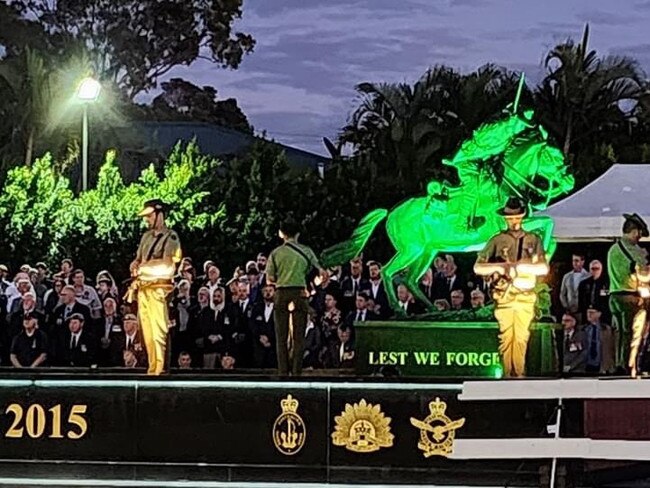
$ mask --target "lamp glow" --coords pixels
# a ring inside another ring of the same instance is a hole
[[[95,79],[91,77],[88,77],[83,79],[79,85],[77,92],[77,98],[82,101],[87,102],[91,102],[96,101],[99,96],[101,89],[101,84]]]

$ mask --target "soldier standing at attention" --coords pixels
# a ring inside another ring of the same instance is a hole
[[[307,275],[315,267],[323,277],[325,272],[321,267],[313,251],[308,247],[297,242],[299,231],[298,226],[293,220],[287,220],[280,226],[279,235],[284,243],[272,251],[267,262],[267,284],[275,284],[276,288],[274,306],[274,317],[276,336],[276,345],[279,375],[289,375],[289,361],[291,361],[291,374],[297,376],[301,374],[303,360],[305,331],[308,317],[308,306]]]
[[[126,301],[131,303],[137,290],[138,313],[148,359],[148,375],[158,375],[163,372],[165,364],[169,323],[167,297],[173,289],[173,279],[177,265],[182,258],[180,242],[176,232],[166,227],[165,220],[166,206],[159,198],[145,202],[143,210],[138,214],[146,221],[148,229],[142,236],[135,259],[129,266],[134,280],[127,294]]]
[[[612,316],[612,324],[618,334],[618,344],[616,354],[616,365],[619,372],[629,372],[634,377],[637,371],[637,361],[646,319],[645,300],[648,296],[648,262],[647,252],[638,245],[641,238],[650,236],[646,222],[637,214],[623,214],[625,219],[622,230],[623,236],[609,250],[607,260],[610,283],[610,308]]]
[[[493,292],[493,298],[495,302],[495,317],[499,324],[499,349],[506,377],[524,377],[527,345],[530,334],[529,328],[535,314],[536,294],[534,290],[537,277],[548,273],[548,268],[543,247],[540,239],[536,234],[524,231],[522,227],[522,222],[527,210],[525,205],[516,198],[511,198],[499,213],[506,219],[507,229],[493,236],[479,254],[473,271],[479,275],[496,277]]]

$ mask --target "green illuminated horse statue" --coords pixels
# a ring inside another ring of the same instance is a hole
[[[394,276],[403,274],[403,282],[415,296],[433,310],[433,306],[417,285],[438,252],[467,252],[480,250],[492,236],[504,228],[503,218],[496,213],[512,195],[528,201],[529,211],[523,225],[526,230],[539,232],[548,258],[554,252],[556,244],[552,236],[553,222],[549,217],[532,216],[532,211],[545,209],[553,198],[569,192],[573,188],[574,180],[567,170],[562,153],[547,142],[547,134],[543,127],[534,123],[532,109],[511,114],[503,120],[483,125],[473,133],[473,137],[463,142],[452,160],[443,160],[443,164],[456,168],[460,182],[459,186],[451,186],[444,182],[433,181],[428,184],[427,195],[408,199],[391,210],[375,209],[364,217],[350,239],[324,251],[321,261],[325,267],[342,264],[359,255],[376,226],[385,218],[388,235],[397,253],[383,268],[382,274],[386,284],[386,291],[393,310],[400,311],[393,283]]]

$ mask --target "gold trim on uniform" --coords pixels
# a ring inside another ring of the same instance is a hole
[[[273,440],[276,448],[281,453],[288,456],[297,454],[301,450],[305,443],[306,437],[306,427],[301,416],[297,413],[299,402],[289,394],[286,398],[280,401],[282,412],[276,419],[273,426],[272,431]]]
[[[430,414],[424,420],[419,420],[411,417],[410,421],[412,425],[420,430],[420,440],[417,447],[422,450],[425,458],[432,456],[439,456],[448,457],[453,451],[453,445],[455,437],[455,431],[464,425],[465,418],[452,421],[445,413],[447,406],[445,402],[436,397],[435,400],[429,403]]]
[[[393,446],[394,435],[390,431],[391,418],[385,416],[379,404],[373,406],[363,399],[354,405],[346,404],[345,409],[340,416],[335,416],[335,430],[331,435],[334,445],[342,446],[351,451],[361,453],[377,452],[380,448]]]

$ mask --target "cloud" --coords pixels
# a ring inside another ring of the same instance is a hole
[[[608,26],[627,26],[640,20],[638,16],[623,14],[617,12],[594,9],[587,10],[575,16],[582,22],[587,22],[599,25]]]
[[[354,87],[360,82],[413,82],[430,66],[443,63],[467,72],[489,62],[525,72],[530,85],[543,77],[541,61],[550,48],[570,37],[579,41],[586,21],[592,25],[590,45],[600,53],[612,52],[637,57],[644,67],[650,66],[650,46],[645,42],[650,15],[650,0],[638,0],[622,10],[621,3],[608,0],[545,0],[541,3],[512,0],[245,0],[243,18],[236,23],[237,30],[251,33],[257,40],[255,52],[246,58],[237,71],[222,70],[206,62],[196,62],[189,68],[176,68],[169,76],[181,76],[200,85],[208,84],[217,87],[220,98],[235,96],[256,129],[266,129],[280,141],[322,153],[321,136],[333,137],[357,102]]]

